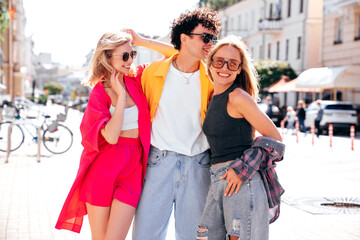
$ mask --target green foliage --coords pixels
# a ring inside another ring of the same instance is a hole
[[[7,17],[6,18],[7,9],[4,2],[0,2],[0,43],[1,41],[2,43],[3,39],[2,33],[6,31],[8,27],[9,23],[9,21]]]
[[[238,2],[244,1],[242,0],[199,0],[199,6],[202,7],[206,6],[211,8],[217,10],[230,6]]]
[[[297,75],[293,69],[292,70],[291,66],[284,62],[273,60],[259,60],[254,64],[260,78],[259,85],[260,83],[260,88],[263,88],[268,86],[279,80],[283,75],[287,76],[291,79],[296,79]]]
[[[39,104],[41,104],[45,105],[47,102],[47,98],[49,98],[45,95],[43,95],[39,96],[39,97],[36,101],[35,97],[31,97],[29,98],[30,100]]]
[[[61,84],[54,82],[50,82],[46,84],[45,83],[44,90],[47,90],[49,95],[55,95],[59,94],[65,89]]]

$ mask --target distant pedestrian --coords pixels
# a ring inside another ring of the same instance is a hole
[[[267,116],[271,119],[273,118],[273,114],[272,107],[273,105],[271,101],[272,101],[271,96],[266,96],[265,98],[265,102],[267,107],[266,112],[265,112]]]
[[[317,137],[319,137],[322,130],[321,131],[320,123],[322,119],[323,115],[323,108],[321,106],[321,100],[317,100],[317,104],[319,109],[317,115],[317,117],[315,119],[314,124],[315,122],[316,133]]]
[[[297,113],[297,118],[299,122],[299,125],[300,131],[306,133],[306,128],[304,123],[306,118],[306,114],[304,101],[303,100],[299,100],[298,102]]]
[[[287,120],[287,126],[286,124],[287,132],[286,131],[287,135],[290,131],[291,134],[295,134],[295,123],[297,120],[296,113],[291,105],[287,107],[287,112],[285,118],[283,120],[285,123]]]

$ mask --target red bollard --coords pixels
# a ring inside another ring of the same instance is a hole
[[[331,123],[329,126],[328,132],[329,132],[330,142],[330,146],[332,149],[332,142],[333,130],[333,126]]]
[[[299,134],[299,123],[297,120],[295,124],[296,132],[296,141],[298,144],[299,140],[298,136]]]
[[[351,126],[350,131],[351,145],[351,150],[354,150],[354,145],[355,131],[355,127],[353,126]]]
[[[282,119],[280,126],[281,124],[281,133],[283,137],[284,135],[284,127],[285,123]]]
[[[311,125],[311,129],[312,141],[312,145],[314,145],[315,130],[315,125],[313,122]]]

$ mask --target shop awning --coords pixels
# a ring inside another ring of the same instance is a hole
[[[297,79],[290,80],[285,77],[283,77],[277,82],[269,86],[266,90],[271,93],[276,92],[320,92],[323,90],[319,88],[302,88],[296,87],[296,85]]]
[[[306,70],[299,75],[296,82],[296,88],[310,88],[333,89],[360,89],[360,65],[350,65],[352,66],[331,67],[313,68]]]

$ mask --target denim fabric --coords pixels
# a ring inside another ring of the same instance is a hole
[[[176,240],[184,240],[195,239],[197,230],[204,207],[207,193],[208,193],[210,182],[209,164],[210,160],[208,151],[191,157],[170,151],[162,151],[151,146],[148,162],[144,185],[136,213],[133,232],[133,240],[161,240],[165,239],[169,220],[173,207],[174,209]]]
[[[226,179],[220,179],[221,176],[226,173],[234,161],[231,161],[210,167],[211,183],[203,215],[199,226],[205,229],[198,229],[198,239],[215,240],[223,240],[227,239],[229,235],[238,237],[242,240],[264,240],[269,238],[269,219],[268,215],[269,207],[262,179],[257,171],[248,182],[242,184],[238,193],[234,193],[230,196],[224,196],[227,183]]]

